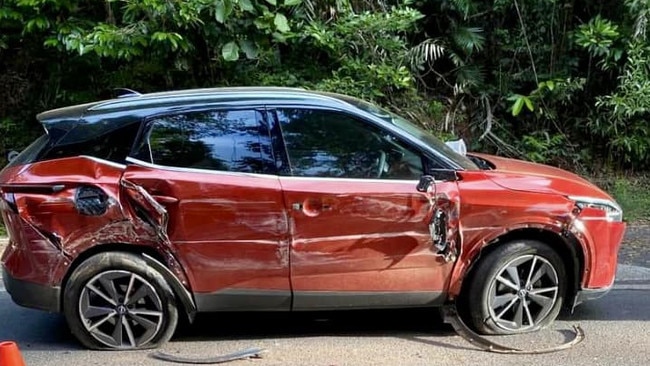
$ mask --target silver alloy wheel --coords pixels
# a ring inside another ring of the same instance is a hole
[[[98,273],[83,287],[78,304],[80,317],[85,328],[92,337],[103,344],[112,348],[135,348],[147,343],[157,334],[163,324],[164,318],[161,299],[153,286],[142,277],[132,272],[121,270],[112,270]]]
[[[551,263],[543,257],[535,255],[524,255],[514,259],[506,264],[490,282],[488,306],[490,317],[498,327],[508,331],[524,331],[538,325],[553,309],[558,299],[559,284],[557,272]]]

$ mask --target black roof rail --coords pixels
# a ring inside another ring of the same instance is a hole
[[[116,88],[112,90],[116,93],[116,98],[123,98],[140,96],[143,94],[142,93],[126,88]]]

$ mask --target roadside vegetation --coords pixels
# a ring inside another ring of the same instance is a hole
[[[444,139],[463,137],[471,149],[555,165],[589,176],[608,176],[606,188],[620,200],[630,217],[648,218],[643,179],[624,178],[645,176],[650,168],[650,125],[646,122],[650,113],[650,44],[647,38],[650,0],[442,0],[438,1],[386,0],[5,0],[0,1],[0,152],[23,148],[42,130],[33,116],[46,109],[111,97],[114,88],[129,88],[143,92],[200,87],[251,85],[277,85],[339,92],[371,100],[422,124]],[[0,155],[0,165],[6,164],[5,153]]]

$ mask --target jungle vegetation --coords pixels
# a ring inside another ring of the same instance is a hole
[[[200,87],[252,85],[277,85],[338,92],[368,99],[422,124],[444,139],[465,138],[471,149],[555,165],[588,174],[604,172],[644,172],[650,169],[650,125],[646,120],[650,113],[650,45],[647,38],[650,0],[204,0],[0,0],[0,151],[22,148],[42,131],[34,116],[43,110],[110,97],[114,88],[129,88],[144,92]],[[1,154],[0,165],[6,164],[6,154]]]

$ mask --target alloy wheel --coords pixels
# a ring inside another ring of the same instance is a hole
[[[488,304],[489,314],[491,318],[498,327],[508,331],[523,331],[534,327],[544,320],[554,307],[558,299],[559,284],[557,272],[553,265],[546,258],[536,255],[523,255],[512,260],[502,267],[491,281],[489,289]]]
[[[136,348],[150,341],[158,332],[164,321],[163,305],[161,299],[152,284],[137,274],[122,270],[110,270],[99,273],[88,281],[83,288],[78,303],[80,317],[85,328],[92,337],[106,346],[113,348]]]

